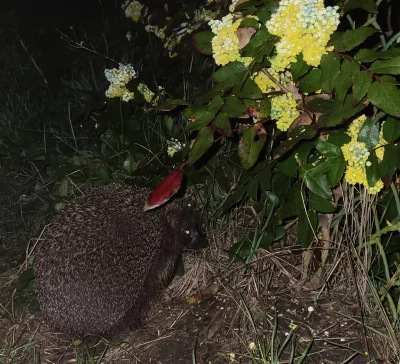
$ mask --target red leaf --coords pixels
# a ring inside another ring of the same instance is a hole
[[[167,177],[163,179],[160,183],[152,192],[145,203],[144,210],[145,211],[153,209],[163,204],[169,200],[179,189],[181,185],[183,177],[183,174],[181,170],[173,170]]]

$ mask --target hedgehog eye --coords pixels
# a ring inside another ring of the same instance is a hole
[[[184,233],[188,235],[190,234],[190,230],[184,230]]]

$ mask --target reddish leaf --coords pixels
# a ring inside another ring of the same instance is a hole
[[[181,99],[172,99],[163,104],[154,106],[153,109],[161,111],[170,111],[180,106],[186,106],[190,104],[186,101]]]
[[[161,182],[152,192],[146,202],[144,207],[144,211],[150,210],[155,208],[163,204],[169,200],[179,189],[181,185],[183,177],[183,174],[181,170],[174,170],[165,178]]]

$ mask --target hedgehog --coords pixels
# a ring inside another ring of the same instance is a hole
[[[133,186],[123,182],[115,182],[110,185],[91,189],[86,194],[64,208],[49,224],[38,241],[36,248],[34,267],[36,279],[36,289],[42,314],[52,328],[75,338],[91,336],[113,337],[125,331],[135,329],[141,325],[152,307],[172,278],[182,253],[186,251],[200,249],[207,246],[207,241],[200,233],[183,199],[173,199],[165,206],[145,212],[143,210],[144,202],[151,192],[149,188]]]

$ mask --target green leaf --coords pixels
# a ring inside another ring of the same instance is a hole
[[[239,28],[245,27],[249,27],[253,28],[257,30],[259,28],[259,24],[258,19],[250,17],[246,18],[243,18],[240,23]]]
[[[365,143],[367,149],[371,149],[373,148],[378,144],[379,140],[379,126],[373,121],[369,118],[367,118],[363,124],[360,130],[358,137],[358,141],[361,142]]]
[[[90,171],[91,178],[91,182],[93,187],[102,186],[108,183],[110,179],[109,170],[108,166],[106,164],[100,163],[101,164],[96,164]]]
[[[212,47],[211,42],[213,38],[216,35],[211,31],[205,31],[197,33],[193,36],[194,42],[194,47],[196,51],[202,54],[208,55],[212,55]]]
[[[358,103],[361,101],[366,94],[371,84],[372,80],[372,75],[370,72],[366,71],[361,71],[355,76],[352,88],[353,92],[353,97],[355,102]]]
[[[204,155],[209,148],[210,148],[214,141],[213,133],[209,127],[204,127],[202,128],[201,128],[197,136],[193,146],[189,153],[188,164],[192,164]]]
[[[183,115],[190,120],[195,120],[188,123],[185,128],[186,132],[192,131],[199,130],[203,127],[209,125],[214,118],[216,113],[220,110],[224,103],[223,99],[219,96],[217,96],[207,105],[203,105],[195,104],[186,109]]]
[[[344,104],[337,109],[333,110],[329,113],[320,116],[317,123],[320,126],[324,127],[328,127],[335,126],[342,123],[351,117],[355,115],[367,106],[361,103],[353,107],[353,102],[352,95],[348,95],[345,100]]]
[[[267,42],[271,39],[271,35],[268,31],[265,25],[261,25],[255,34],[251,37],[250,41],[241,51],[241,55],[245,57],[254,57],[258,55],[261,50],[264,55],[269,55],[272,51],[274,46],[272,42]]]
[[[319,69],[312,69],[310,72],[300,79],[300,84],[299,86],[301,91],[309,93],[314,92],[320,89],[321,89],[321,84],[320,80],[321,76],[321,70]]]
[[[371,64],[370,71],[380,74],[392,74],[396,75],[400,74],[400,57],[390,58],[392,59],[382,60],[378,60]]]
[[[230,261],[245,261],[251,254],[255,254],[252,251],[252,243],[249,239],[245,239],[236,243],[229,249],[228,254]]]
[[[137,168],[137,164],[135,160],[131,154],[129,152],[124,162],[123,163],[123,167],[128,174],[132,174],[136,169]]]
[[[374,28],[362,26],[358,28],[353,30],[348,30],[344,32],[335,32],[332,36],[329,43],[330,46],[334,46],[335,51],[341,52],[345,52],[351,50],[360,44],[366,39],[373,34],[374,34],[378,31]]]
[[[260,153],[265,144],[267,135],[264,128],[264,127],[259,123],[245,130],[241,139],[239,145],[238,153],[242,167],[247,170],[249,169],[256,163]]]
[[[282,161],[279,161],[276,165],[275,170],[281,172],[286,175],[290,177],[294,177],[297,173],[298,165],[295,157],[292,153],[290,156],[286,158]]]
[[[300,216],[304,210],[304,204],[302,196],[300,187],[296,184],[291,187],[285,191],[285,199],[283,203],[281,203],[281,208],[279,214],[280,218],[284,220],[288,218]]]
[[[264,7],[262,7],[257,13],[256,15],[258,19],[265,24],[269,19],[270,21],[271,15],[271,11],[268,10]]]
[[[369,156],[368,161],[366,165],[366,175],[368,184],[370,187],[374,186],[379,179],[380,179],[378,167],[378,160],[375,153],[371,153]]]
[[[334,188],[338,184],[343,177],[345,170],[346,166],[346,162],[344,159],[343,155],[337,157],[331,158],[328,159],[331,164],[331,168],[329,170],[326,175],[329,183],[329,187]]]
[[[284,227],[285,226],[276,226],[275,229],[275,237],[274,241],[277,241],[281,239],[286,235],[286,231]]]
[[[297,228],[298,240],[300,244],[303,248],[307,248],[310,244],[313,238],[316,231],[317,225],[317,217],[314,211],[305,211],[299,218]]]
[[[342,62],[342,65],[339,76],[337,78],[335,84],[335,99],[340,100],[344,100],[346,96],[348,90],[353,83],[355,77],[359,71],[360,65],[356,62],[352,62],[346,59]]]
[[[271,164],[267,164],[259,173],[258,176],[259,184],[262,192],[270,190],[271,188],[272,169]]]
[[[315,147],[316,145],[316,141],[307,141],[296,147],[296,152],[298,159],[304,163],[305,161],[306,163],[311,152]]]
[[[259,186],[258,181],[256,178],[252,178],[247,185],[246,191],[247,191],[248,196],[254,200],[257,200],[258,192],[258,188]]]
[[[342,102],[337,100],[331,99],[313,98],[313,99],[308,102],[307,102],[306,106],[307,110],[315,112],[327,114],[328,113],[334,112],[342,106]]]
[[[316,147],[319,153],[326,157],[335,157],[342,156],[342,154],[341,149],[337,146],[328,142],[324,141],[318,140]]]
[[[296,62],[291,64],[290,68],[292,75],[293,79],[296,81],[308,71],[310,67],[303,59],[303,56],[301,52],[297,57],[297,61]]]
[[[210,99],[223,96],[225,92],[232,88],[234,85],[232,81],[231,80],[228,80],[221,82],[213,85],[213,86],[210,91],[203,95],[197,98],[196,103],[200,104],[210,100]]]
[[[384,146],[384,154],[383,159],[378,165],[378,172],[380,178],[387,176],[392,177],[397,170],[397,166],[400,165],[400,152],[399,145],[388,144]]]
[[[326,176],[326,172],[328,172],[331,167],[331,162],[326,161],[316,166],[314,166],[307,164],[303,165],[300,171],[300,175],[305,182],[309,190],[318,195],[324,198],[328,199],[331,197],[332,193],[328,180]]]
[[[362,9],[367,11],[371,13],[378,13],[378,8],[374,1],[375,0],[350,0],[344,4],[344,11],[345,13],[351,11],[349,10],[358,9]]]
[[[334,89],[335,81],[338,76],[340,72],[340,57],[336,54],[332,52],[328,52],[328,53],[322,56],[320,65],[321,73],[320,82],[323,92],[329,93]]]
[[[371,85],[368,91],[367,96],[371,102],[373,104],[387,113],[391,115],[396,117],[400,117],[400,91],[397,86],[390,82],[382,82],[374,81]]]
[[[222,135],[227,137],[231,137],[232,136],[232,132],[231,125],[229,120],[229,116],[227,113],[221,112],[215,117],[214,122],[214,126],[217,131]]]
[[[168,100],[166,103],[154,106],[154,109],[164,111],[170,111],[174,109],[179,106],[186,106],[190,104],[186,101],[181,99],[170,99],[172,100]]]
[[[68,197],[69,191],[69,177],[65,177],[60,184],[58,188],[58,195],[61,197]]]
[[[243,87],[237,86],[235,86],[233,90],[233,94],[239,97],[251,99],[262,99],[263,97],[261,92],[259,88],[255,82],[250,78],[248,78],[243,85]]]
[[[293,148],[299,141],[308,139],[312,139],[317,133],[317,129],[312,125],[301,125],[303,126],[298,126],[293,129],[285,140],[274,149],[274,159],[278,158],[282,156]]]
[[[18,278],[16,282],[14,282],[13,286],[17,291],[21,291],[25,289],[29,284],[29,283],[34,281],[35,277],[35,273],[33,267],[31,267],[19,274]]]
[[[288,191],[291,187],[293,183],[292,178],[289,177],[281,173],[274,173],[271,180],[272,187],[272,191],[278,198],[281,201],[285,200]]]
[[[245,186],[241,185],[235,189],[232,193],[225,201],[222,206],[221,211],[221,215],[225,214],[227,211],[242,200],[245,194],[246,190]]]
[[[243,2],[235,7],[234,12],[236,12],[254,7],[255,6],[264,5],[264,1],[256,0],[248,0],[250,1]]]
[[[323,198],[313,193],[311,193],[309,199],[309,208],[318,212],[327,213],[331,213],[335,211],[335,208],[330,201]]]
[[[165,116],[164,119],[164,124],[170,135],[170,133],[172,133],[174,126],[174,120],[173,118],[169,116]]]
[[[400,136],[400,120],[392,117],[388,117],[385,122],[384,122],[382,127],[383,129],[383,136],[386,141],[390,143],[396,141]]]
[[[346,132],[342,131],[333,131],[328,137],[328,142],[340,148],[345,144],[349,143],[351,140],[351,138]]]
[[[226,100],[224,105],[222,108],[221,112],[227,113],[231,118],[238,118],[243,115],[247,111],[245,106],[242,101],[238,97],[234,96],[229,96]]]
[[[393,48],[388,50],[379,52],[369,49],[362,49],[356,54],[355,59],[361,62],[365,62],[368,63],[373,61],[377,59],[386,59],[394,57],[400,56],[400,48]]]
[[[247,72],[246,66],[241,62],[236,61],[224,66],[219,69],[213,74],[211,78],[217,82],[221,82],[229,80],[233,82],[236,85],[241,85]]]

